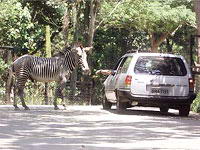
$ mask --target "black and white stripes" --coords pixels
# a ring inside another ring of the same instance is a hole
[[[78,64],[79,64],[84,72],[89,73],[89,69],[87,61],[87,57],[86,53],[84,49],[88,49],[90,48],[86,48],[76,47],[72,49],[66,49],[64,53],[61,55],[54,57],[48,58],[38,57],[30,55],[25,55],[20,57],[16,60],[13,63],[12,67],[12,71],[15,75],[16,79],[16,86],[18,90],[18,93],[21,99],[22,103],[22,104],[27,110],[28,108],[24,102],[23,90],[28,79],[43,82],[49,82],[54,81],[58,82],[59,86],[58,87],[59,89],[55,91],[62,91],[64,82],[66,82],[69,77],[70,74]],[[16,101],[14,103],[15,108],[18,109]],[[55,100],[55,108],[57,108],[57,104]],[[59,94],[55,93],[55,97]]]

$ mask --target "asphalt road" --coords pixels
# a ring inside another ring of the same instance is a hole
[[[179,117],[178,112],[170,110],[170,113],[164,115],[160,113],[158,109],[146,108],[138,108],[138,107],[122,112],[119,115],[116,110],[106,111],[101,109],[101,106],[68,106],[66,110],[53,110],[53,106],[30,106],[31,110],[27,111],[23,110],[19,111],[14,111],[12,106],[0,106],[0,149],[9,150],[87,150],[153,150],[200,150],[200,116],[192,112],[189,117]]]

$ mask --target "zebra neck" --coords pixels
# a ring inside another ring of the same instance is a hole
[[[73,70],[74,70],[77,65],[77,60],[76,62],[75,54],[73,52],[69,51],[65,54],[64,65],[65,67],[66,65],[68,70],[69,69],[71,73]]]

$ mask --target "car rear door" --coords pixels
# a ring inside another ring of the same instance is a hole
[[[172,57],[150,57],[144,56],[146,57],[139,57],[136,63],[134,70],[134,78],[133,83],[131,87],[131,92],[134,94],[139,95],[160,96],[187,96],[189,92],[189,88],[187,70],[183,61],[181,58]]]

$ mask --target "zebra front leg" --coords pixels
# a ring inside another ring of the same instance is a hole
[[[19,89],[19,92],[18,93],[21,100],[22,106],[23,106],[25,110],[30,110],[28,106],[26,104],[24,100],[24,89]]]
[[[66,82],[62,82],[60,86],[60,95],[62,100],[62,104],[64,108],[65,109],[66,109],[66,105],[64,96],[63,95],[63,90],[66,86]]]
[[[54,106],[54,110],[58,110],[59,108],[57,105],[57,98],[59,97],[60,87],[58,86],[55,91],[55,95],[53,104]]]
[[[54,104],[53,102],[54,106],[54,109],[57,110],[59,109],[57,105],[57,98],[61,98],[62,100],[62,104],[65,110],[66,108],[64,97],[62,92],[66,84],[67,83],[60,83],[57,87],[55,93]]]

